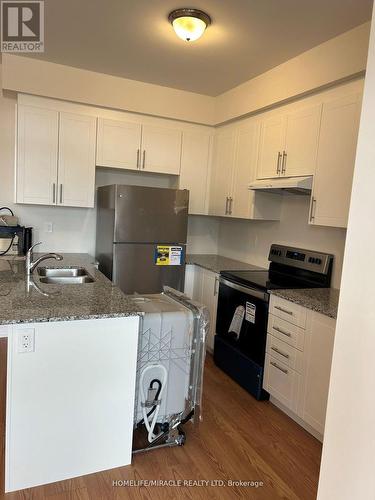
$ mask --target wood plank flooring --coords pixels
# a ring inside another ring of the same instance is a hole
[[[184,447],[166,448],[135,455],[131,466],[81,477],[71,480],[0,496],[8,500],[44,499],[53,500],[122,499],[211,499],[230,500],[238,498],[273,500],[281,499],[296,500],[308,500],[316,498],[321,450],[321,444],[269,402],[258,402],[243,390],[214,365],[212,358],[207,356],[204,385],[203,420],[197,428],[186,424],[187,441]],[[263,486],[257,488],[234,486],[210,486],[162,487],[146,485],[142,486],[113,487],[113,481],[142,480],[180,480],[238,480],[263,482]],[[4,377],[0,371],[1,409],[0,422],[1,438],[3,442],[4,396]],[[3,366],[5,349],[3,341],[0,345],[0,366]],[[0,491],[4,491],[3,475],[0,477]],[[0,463],[1,470],[4,469],[2,452]],[[1,450],[5,447],[2,441]]]

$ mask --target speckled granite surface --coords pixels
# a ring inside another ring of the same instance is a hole
[[[186,264],[194,264],[203,268],[207,269],[216,273],[220,273],[222,271],[245,270],[259,270],[264,268],[253,265],[245,263],[215,254],[188,254],[186,258]]]
[[[304,289],[282,290],[271,290],[270,293],[274,295],[298,304],[302,306],[320,313],[332,318],[336,320],[340,290],[329,288],[316,288],[314,289]]]
[[[36,269],[33,274],[33,282],[28,285],[25,272],[25,265],[24,261],[8,259],[0,261],[0,325],[16,323],[55,321],[133,316],[141,314],[136,310],[134,303],[130,300],[100,272],[93,265],[94,259],[87,254],[63,254],[63,261],[47,260],[42,262],[39,267],[85,267],[91,276],[95,279],[94,283],[62,285],[43,284],[39,280],[39,276]],[[33,258],[37,258],[40,254],[35,253]]]

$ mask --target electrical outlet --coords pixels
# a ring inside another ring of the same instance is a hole
[[[51,222],[45,222],[44,225],[44,232],[47,233],[52,233],[53,231],[53,223]]]
[[[20,330],[18,333],[18,353],[23,353],[34,352],[35,344],[35,334],[34,329],[28,329],[27,328]]]

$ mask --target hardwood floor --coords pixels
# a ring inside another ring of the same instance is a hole
[[[308,500],[316,497],[321,451],[321,444],[269,402],[257,402],[215,366],[209,355],[206,364],[204,387],[203,420],[197,427],[185,425],[187,439],[184,447],[166,448],[135,455],[131,466],[121,468],[5,495],[5,500],[38,499],[61,500],[112,499],[225,499],[243,498],[265,500],[287,499],[292,500]],[[162,487],[146,485],[142,486],[113,487],[113,481],[134,480],[157,480],[238,480],[263,482],[263,486],[256,488],[235,486],[218,486]],[[4,382],[0,372],[0,385],[3,390]],[[3,454],[1,454],[1,469],[3,470]],[[2,343],[0,353],[5,352]],[[3,425],[0,421],[0,428],[3,432]],[[2,367],[3,356],[0,361]]]

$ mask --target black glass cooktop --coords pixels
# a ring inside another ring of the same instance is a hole
[[[241,284],[246,286],[255,287],[262,290],[283,289],[300,288],[311,288],[321,286],[323,284],[318,284],[306,279],[288,274],[281,273],[265,269],[261,271],[225,271],[221,272],[221,275],[224,279]]]

